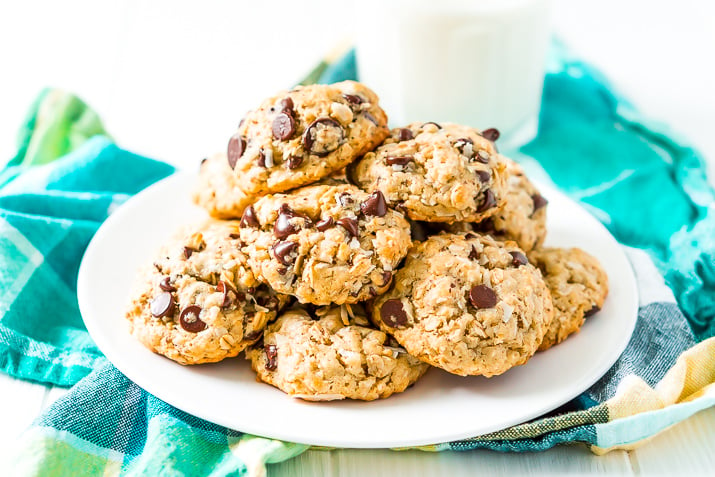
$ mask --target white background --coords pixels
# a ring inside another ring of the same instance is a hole
[[[13,155],[16,129],[32,99],[43,86],[54,85],[77,93],[98,110],[110,132],[124,148],[190,168],[210,152],[223,149],[238,120],[263,97],[297,82],[316,62],[353,32],[351,3],[327,0],[242,2],[214,1],[39,1],[0,3],[0,162]],[[664,122],[702,152],[709,161],[715,159],[715,54],[715,2],[690,0],[672,1],[556,0],[552,22],[556,33],[580,56],[600,68],[622,92],[648,117]],[[534,472],[580,473],[590,471],[618,473],[706,473],[713,469],[715,410],[708,410],[656,439],[636,452],[616,452],[598,459],[579,447],[567,447],[532,455],[507,455],[488,452],[431,455],[417,452],[361,451],[312,452],[274,469],[278,474],[415,475]],[[63,392],[0,376],[0,404],[3,409],[0,453],[45,405]]]

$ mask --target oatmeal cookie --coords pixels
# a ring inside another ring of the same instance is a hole
[[[491,376],[501,374],[514,366],[525,363],[537,350],[553,318],[553,307],[550,294],[538,269],[531,265],[522,251],[512,242],[503,243],[474,233],[448,234],[443,233],[417,243],[410,249],[404,266],[396,273],[393,285],[389,292],[375,299],[371,318],[380,328],[394,336],[411,355],[454,374]]]
[[[197,182],[192,195],[193,202],[205,209],[212,217],[223,219],[235,219],[240,218],[246,206],[254,202],[257,198],[242,191],[238,184],[238,180],[228,164],[225,153],[220,153],[209,157],[202,162]]]
[[[159,251],[154,262],[140,274],[126,317],[132,334],[149,349],[182,364],[194,364],[214,362],[236,355],[247,346],[258,340],[267,323],[275,318],[277,311],[287,303],[288,296],[278,294],[258,281],[248,266],[246,256],[242,253],[237,221],[212,221],[196,227],[186,228]]]
[[[554,318],[538,350],[543,351],[563,341],[571,334],[579,331],[586,318],[595,314],[602,308],[608,292],[608,277],[596,258],[577,248],[545,248],[535,250],[529,254],[529,260],[542,271],[546,283],[551,293],[555,309]]]
[[[300,86],[264,101],[259,108],[246,115],[228,144],[227,161],[238,180],[239,187],[247,194],[253,195],[280,192],[312,183],[337,171],[382,142],[389,133],[386,113],[379,107],[377,94],[361,84],[351,80],[330,85]]]
[[[479,223],[473,223],[463,222],[445,225],[444,230],[454,233],[470,231],[478,231],[489,234],[499,240],[513,240],[527,253],[543,244],[546,234],[546,210],[548,202],[528,179],[520,165],[507,159],[507,170],[506,189],[503,204],[495,214]]]
[[[394,129],[382,145],[348,168],[348,174],[353,182],[368,192],[381,191],[390,202],[402,208],[410,219],[432,222],[480,221],[495,214],[501,206],[505,195],[505,178],[506,162],[497,152],[493,143],[473,128],[447,123],[413,123],[406,127]]]
[[[348,398],[368,401],[388,397],[394,393],[402,392],[421,377],[429,366],[407,354],[405,349],[389,345],[389,338],[384,332],[365,326],[346,324],[340,315],[340,307],[316,309],[317,316],[313,319],[305,310],[292,308],[283,313],[265,332],[262,345],[249,348],[246,354],[261,381],[268,383],[295,397],[313,401],[335,400]]]
[[[249,256],[249,264],[257,275],[277,291],[295,296],[300,302],[320,305],[354,303],[371,298],[385,291],[391,283],[393,270],[405,255],[411,243],[408,223],[401,214],[389,208],[388,203],[379,191],[369,194],[349,184],[309,186],[286,194],[266,195],[244,211],[240,232]]]

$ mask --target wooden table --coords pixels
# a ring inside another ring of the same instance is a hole
[[[75,91],[99,111],[114,138],[125,148],[184,167],[193,167],[207,154],[222,149],[241,116],[260,99],[294,83],[351,30],[349,3],[321,0],[302,2],[207,2],[130,0],[108,4],[87,0],[63,2],[37,1],[7,2],[0,6],[0,61],[4,71],[0,93],[0,157],[10,157],[14,151],[14,132],[36,92],[48,84]],[[690,0],[675,2],[641,0],[628,2],[610,0],[573,2],[558,0],[554,2],[554,29],[574,51],[602,69],[619,89],[651,118],[665,121],[712,160],[715,156],[715,94],[715,66],[711,51],[715,41],[715,4]],[[692,475],[712,474],[715,462],[715,409],[709,409],[666,431],[638,450],[596,457],[583,446],[563,446],[541,453],[516,455],[484,451],[433,454],[418,451],[360,450],[310,451],[288,462],[270,466],[270,475],[418,476],[447,475],[582,474],[586,473]],[[67,391],[13,379],[0,373],[1,406],[0,461],[20,433],[42,410]]]

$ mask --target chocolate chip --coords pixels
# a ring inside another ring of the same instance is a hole
[[[516,267],[519,267],[528,263],[528,259],[527,258],[522,252],[517,251],[516,251],[509,252],[513,259],[512,261],[512,265]]]
[[[200,314],[202,310],[199,306],[193,305],[182,310],[180,317],[180,324],[185,331],[193,333],[197,333],[206,329],[207,325],[200,318]]]
[[[154,317],[168,317],[173,315],[175,305],[175,301],[173,295],[166,291],[160,294],[154,298],[151,302],[150,307],[151,312]]]
[[[600,311],[600,307],[596,305],[595,304],[592,308],[584,313],[584,317],[586,318],[592,316],[598,312]]]
[[[471,260],[475,260],[479,258],[479,254],[475,247],[473,245],[468,257]]]
[[[483,131],[482,131],[481,135],[488,140],[492,142],[494,142],[499,139],[500,135],[500,132],[495,128],[489,128]]]
[[[298,246],[297,242],[286,241],[282,241],[276,243],[272,248],[275,257],[278,261],[284,265],[288,266],[292,264],[296,259],[290,255]]]
[[[256,288],[254,287],[250,287],[246,290],[250,295],[254,295],[256,292]]]
[[[328,217],[324,219],[323,219],[316,223],[316,227],[319,231],[323,232],[330,228],[334,226],[335,221],[332,217]]]
[[[441,125],[435,122],[427,122],[422,124],[422,128],[424,128],[424,126],[431,124],[436,126],[438,129],[442,129]]]
[[[335,150],[341,145],[344,138],[344,133],[343,129],[337,121],[331,118],[323,117],[315,120],[305,129],[302,140],[304,149],[309,153],[321,157],[326,156]],[[332,129],[337,131],[337,138],[330,138],[331,134],[326,134],[328,141],[320,140],[320,133],[328,129]]]
[[[236,163],[241,157],[246,150],[246,140],[240,135],[236,132],[228,141],[228,150],[226,156],[228,159],[228,164],[232,169],[236,167]]]
[[[359,105],[359,104],[363,103],[363,99],[359,96],[351,94],[343,94],[343,98],[349,103],[352,105]]]
[[[229,233],[229,238],[232,239],[239,239],[240,237],[240,235],[236,233],[231,233],[230,235]]]
[[[256,217],[254,208],[250,204],[244,211],[241,219],[239,225],[241,228],[252,227],[258,227],[260,224]]]
[[[337,220],[337,224],[345,228],[351,237],[357,237],[359,233],[358,223],[354,218],[345,217]]]
[[[393,275],[391,271],[383,271],[382,276],[382,284],[379,286],[383,287],[387,285],[391,282],[392,278]]]
[[[287,98],[282,99],[279,104],[281,109],[281,112],[289,115],[292,116],[294,115],[294,105],[293,100],[289,97],[285,97]]]
[[[279,267],[277,270],[277,271],[279,274],[280,275],[284,275],[288,272],[288,268],[286,267]]]
[[[383,217],[387,211],[387,206],[385,198],[381,191],[377,190],[368,196],[368,198],[360,204],[360,208],[363,214],[367,216],[372,216]]]
[[[294,155],[292,155],[288,157],[287,164],[288,168],[292,170],[297,168],[301,165],[303,161],[303,157]]]
[[[477,175],[481,183],[486,183],[490,182],[491,176],[490,172],[486,171],[479,170],[478,172],[477,170]]]
[[[377,126],[379,126],[379,123],[377,119],[368,112],[364,112],[363,114],[366,119],[367,119]]]
[[[470,290],[469,295],[469,299],[473,306],[478,309],[489,308],[493,308],[497,302],[497,297],[495,292],[490,288],[485,285],[477,285]]]
[[[184,257],[188,260],[196,250],[190,247],[184,247],[183,252]]]
[[[403,307],[401,300],[397,299],[390,299],[383,304],[380,311],[380,315],[383,322],[388,326],[394,328],[398,328],[407,324],[407,315]]]
[[[266,355],[267,361],[265,367],[267,370],[272,371],[277,368],[277,349],[276,345],[270,344],[264,345],[264,350]]]
[[[295,122],[292,116],[285,112],[282,112],[275,117],[272,124],[272,133],[274,138],[283,141],[287,140],[295,133]]]
[[[244,154],[246,147],[246,142],[244,138],[237,133],[230,138],[228,145],[227,154],[228,163],[233,170],[237,162],[242,156]]]
[[[470,232],[465,235],[466,240],[467,239],[476,239],[479,237],[475,234]]]
[[[355,290],[357,291],[352,291],[348,294],[350,294],[350,296],[355,297],[355,298],[359,296],[359,290]]]
[[[171,279],[169,276],[165,276],[161,281],[159,285],[160,289],[167,292],[172,292],[177,291],[175,287],[171,285]]]
[[[257,164],[259,167],[266,168],[266,157],[263,149],[260,149],[257,161]]]
[[[545,207],[548,203],[547,199],[544,198],[544,197],[537,193],[538,194],[536,194],[532,196],[533,206],[533,211],[535,212],[539,209]]]
[[[483,164],[488,164],[489,162],[489,154],[482,150],[479,150],[473,157],[474,160]]]
[[[386,157],[385,161],[387,165],[399,165],[403,166],[414,160],[414,157],[410,155],[404,156],[396,156],[392,157],[390,156]]]
[[[496,232],[496,228],[493,221],[491,217],[486,219],[479,223],[478,224],[479,230],[486,233],[492,233]]]
[[[208,158],[202,158],[200,162],[200,166],[203,166],[208,160]]]
[[[274,226],[274,234],[277,238],[282,240],[292,234],[296,233],[300,228],[291,224],[290,220],[298,215],[286,204],[282,204],[280,208],[279,214]]]
[[[216,288],[217,292],[222,293],[223,295],[222,308],[227,308],[234,304],[238,297],[237,293],[233,286],[228,283],[224,281],[219,281]]]
[[[347,192],[344,192],[340,194],[339,199],[340,204],[344,207],[347,207],[354,203],[354,198],[353,200],[352,195]]]
[[[397,134],[399,141],[406,141],[414,139],[414,136],[411,130],[407,128],[400,128]]]
[[[491,208],[496,206],[496,199],[494,194],[491,189],[486,189],[484,196],[484,200],[480,206],[478,207],[477,212],[483,212]]]
[[[375,298],[377,296],[377,292],[375,291],[374,287],[369,287],[369,289],[368,291],[371,298]]]

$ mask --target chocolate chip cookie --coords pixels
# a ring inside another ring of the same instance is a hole
[[[409,225],[402,215],[388,207],[389,203],[379,191],[369,194],[350,184],[309,186],[286,194],[266,195],[244,211],[240,224],[240,234],[249,256],[249,264],[259,278],[281,293],[293,295],[301,302],[320,305],[354,303],[371,298],[385,291],[390,285],[394,269],[407,252],[411,243]]]
[[[268,383],[295,397],[313,401],[323,401],[343,399],[373,400],[401,392],[420,378],[429,367],[407,353],[403,348],[389,345],[389,337],[383,332],[369,327],[345,323],[341,318],[340,306],[328,309],[318,309],[314,320],[304,309],[289,309],[265,330],[262,345],[248,348],[246,354],[261,381]]]
[[[264,101],[257,110],[249,112],[244,118],[228,144],[227,161],[238,180],[238,184],[246,194],[253,195],[284,191],[314,182],[338,170],[381,143],[388,134],[387,117],[378,104],[378,96],[362,84],[352,81],[347,81],[330,85],[300,86]]]
[[[205,209],[212,217],[223,219],[235,219],[240,218],[246,206],[254,202],[257,197],[246,194],[238,185],[238,179],[228,164],[225,153],[220,153],[209,157],[202,162],[197,183],[192,195],[193,202]]]
[[[242,253],[237,221],[211,221],[196,227],[190,227],[178,234],[159,251],[153,264],[141,273],[127,313],[131,333],[148,348],[182,364],[194,364],[214,362],[236,355],[247,346],[259,339],[267,323],[275,318],[277,312],[288,300],[287,296],[278,294],[258,281],[248,266],[246,256]]]
[[[495,214],[479,223],[460,222],[443,226],[444,230],[454,233],[476,231],[487,233],[500,240],[514,240],[526,253],[542,245],[546,235],[546,210],[548,202],[526,176],[521,166],[511,160],[506,159],[507,164],[506,187],[503,204]]]
[[[355,184],[370,192],[381,191],[389,201],[404,210],[410,219],[432,222],[480,221],[495,214],[502,205],[505,193],[505,177],[506,163],[497,152],[492,142],[473,128],[447,123],[414,123],[404,128],[394,129],[382,145],[348,168],[348,173]]]
[[[538,350],[543,351],[563,341],[571,334],[579,331],[586,318],[595,314],[602,308],[608,292],[608,277],[596,258],[577,248],[545,248],[535,250],[529,254],[529,260],[542,271],[545,281],[551,293],[555,310],[554,318]]]
[[[539,270],[529,263],[524,253],[512,242],[499,242],[487,236],[468,234],[440,234],[417,243],[410,249],[404,266],[395,275],[394,284],[388,293],[375,299],[372,318],[383,330],[393,335],[411,355],[454,374],[491,376],[501,374],[514,366],[525,363],[537,350],[552,320],[553,306],[550,295]]]

